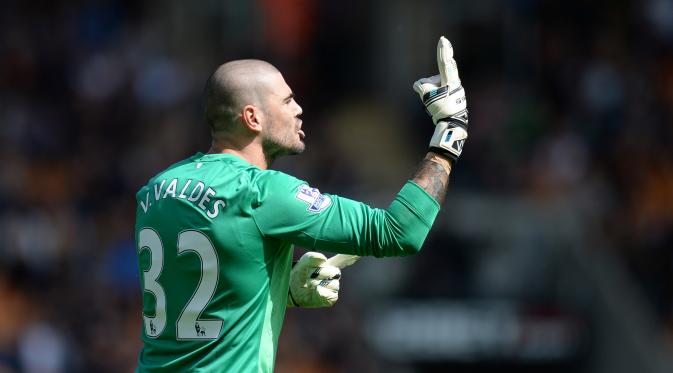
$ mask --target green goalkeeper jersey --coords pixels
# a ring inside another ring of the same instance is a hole
[[[419,250],[439,209],[437,202],[413,182],[408,181],[387,209],[376,209],[355,201],[333,195],[323,194],[303,181],[278,171],[262,170],[233,155],[198,153],[190,158],[173,165],[150,180],[137,194],[137,210],[135,235],[143,296],[143,347],[139,355],[138,371],[166,372],[272,372],[277,344],[285,312],[294,244],[311,249],[364,256],[395,256],[411,254]]]

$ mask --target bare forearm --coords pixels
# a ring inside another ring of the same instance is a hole
[[[448,186],[449,176],[451,169],[451,162],[445,157],[433,152],[428,152],[426,156],[421,163],[412,180],[422,188],[441,205],[444,200]]]

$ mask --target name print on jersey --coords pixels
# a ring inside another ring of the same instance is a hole
[[[161,199],[169,198],[184,199],[195,204],[201,209],[206,212],[207,216],[212,219],[217,217],[220,212],[220,208],[224,208],[226,205],[224,201],[220,199],[213,201],[211,199],[217,192],[200,181],[195,181],[191,179],[187,179],[184,183],[184,185],[180,183],[179,179],[175,178],[169,181],[167,187],[163,189],[167,181],[166,179],[156,181],[153,186],[154,194],[153,192],[154,200],[150,201],[151,191],[148,191],[144,201],[140,201],[140,205],[144,213],[147,213],[153,202],[157,202]],[[176,193],[179,188],[181,193]]]

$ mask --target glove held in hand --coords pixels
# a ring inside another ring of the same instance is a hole
[[[327,259],[323,254],[315,252],[306,252],[291,270],[287,304],[288,307],[296,306],[310,308],[332,306],[338,299],[341,272],[339,268],[326,263]]]

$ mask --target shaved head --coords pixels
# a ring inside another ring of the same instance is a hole
[[[242,108],[246,105],[262,106],[265,94],[268,89],[270,76],[280,73],[277,69],[269,63],[261,60],[248,59],[228,62],[218,67],[208,80],[205,90],[205,119],[214,134],[229,131],[240,115]]]
[[[267,62],[259,60],[235,60],[219,66],[206,83],[204,111],[205,118],[211,129],[212,141],[211,151],[216,152],[230,151],[239,154],[246,154],[251,159],[264,160],[256,162],[266,168],[277,156],[301,153],[305,147],[303,140],[305,136],[301,119],[302,109],[296,101],[294,93],[278,70]]]

